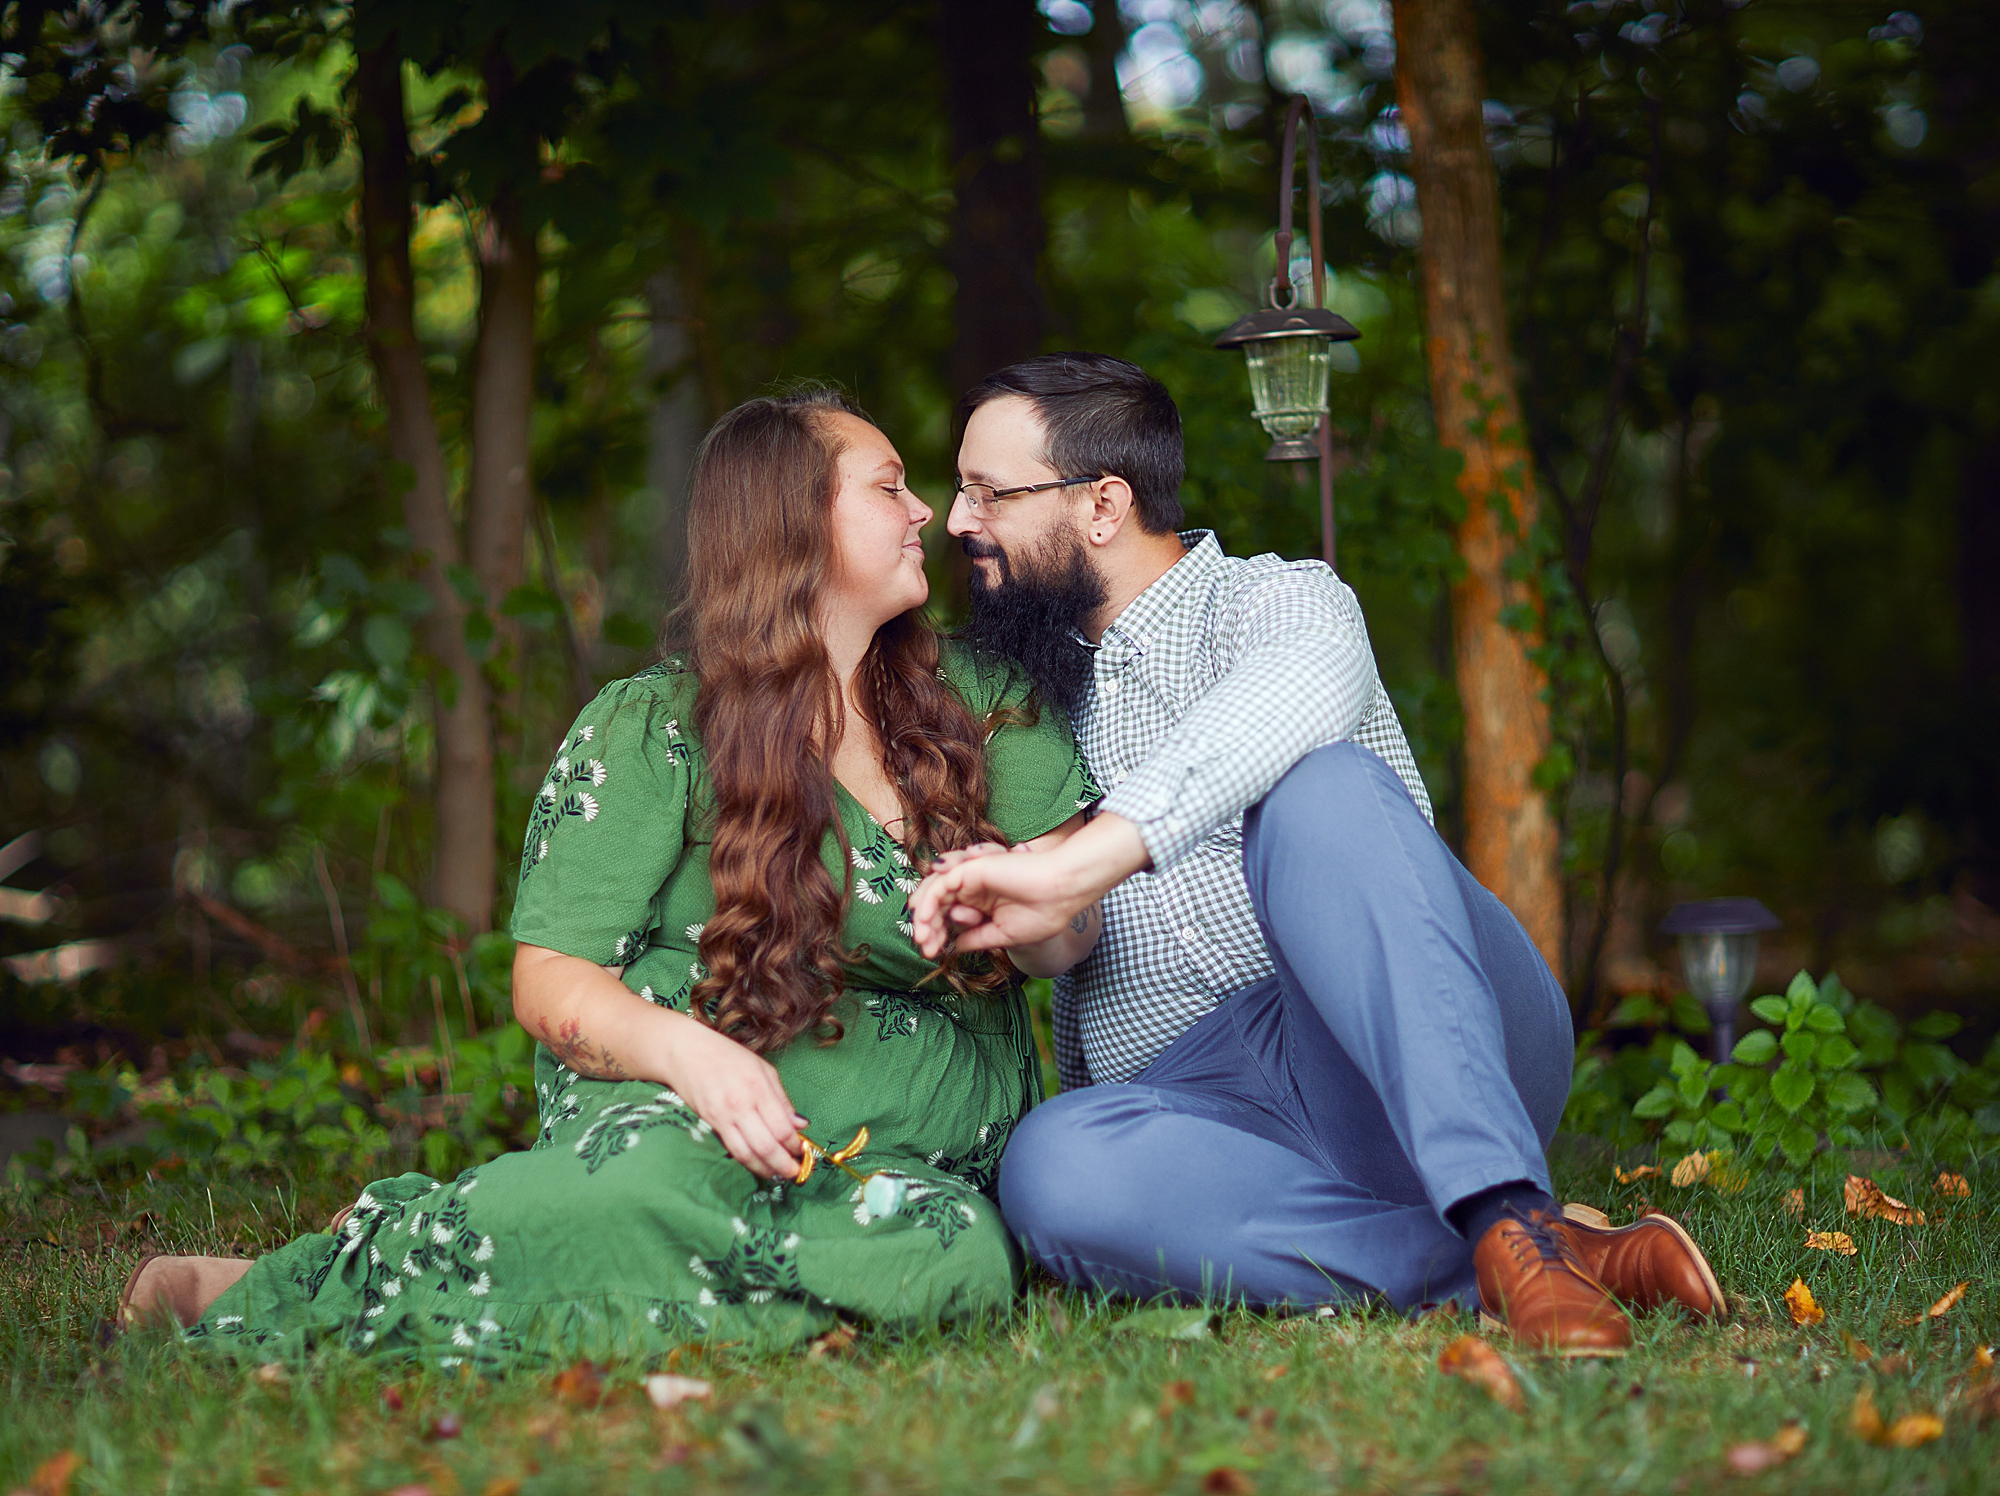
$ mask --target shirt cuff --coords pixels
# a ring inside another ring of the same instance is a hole
[[[1211,827],[1202,823],[1199,808],[1190,804],[1189,783],[1196,775],[1195,767],[1186,764],[1146,763],[1097,804],[1097,814],[1116,814],[1132,823],[1137,829],[1151,859],[1154,872],[1163,872],[1190,852]]]

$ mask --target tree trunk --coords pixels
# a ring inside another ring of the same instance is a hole
[[[950,102],[956,207],[951,258],[957,281],[957,337],[951,374],[956,393],[998,368],[1039,352],[1047,311],[1037,272],[1046,236],[1040,202],[1033,43],[1038,14],[1033,0],[942,0],[942,32],[947,91]]]
[[[1497,178],[1484,139],[1481,73],[1472,0],[1397,0],[1394,11],[1399,106],[1407,134],[1422,226],[1421,262],[1427,362],[1439,440],[1465,459],[1459,485],[1467,510],[1454,538],[1467,570],[1452,591],[1453,635],[1465,722],[1465,859],[1470,871],[1517,915],[1554,971],[1564,970],[1557,824],[1531,776],[1551,743],[1543,674],[1528,655],[1540,641],[1541,598],[1532,581],[1509,578],[1509,564],[1535,520],[1537,502],[1515,389],[1502,288]],[[1537,626],[1523,633],[1502,620],[1524,606]]]
[[[414,292],[409,253],[410,219],[409,151],[400,61],[393,40],[357,59],[355,122],[361,155],[366,307],[370,356],[380,383],[392,455],[408,472],[403,501],[406,524],[423,561],[422,580],[433,602],[424,627],[424,645],[441,672],[436,682],[436,840],[432,898],[476,932],[490,928],[495,872],[494,764],[488,690],[464,639],[466,610],[447,572],[463,560],[450,506],[447,472],[414,323]]]
[[[480,323],[474,358],[466,528],[468,560],[480,581],[497,627],[514,652],[518,671],[519,626],[497,612],[509,592],[524,580],[526,534],[531,500],[530,474],[538,255],[533,229],[525,228],[516,196],[503,188],[491,205],[480,241]]]
[[[695,452],[703,433],[705,405],[682,276],[672,269],[651,274],[645,284],[649,313],[649,340],[645,369],[655,395],[650,414],[646,482],[657,498],[658,527],[655,534],[656,579],[665,608],[678,603],[685,574],[688,488]]]
[[[519,624],[498,611],[507,594],[524,580],[526,535],[531,503],[530,472],[536,311],[539,268],[535,231],[526,224],[517,193],[504,185],[491,199],[480,236],[480,319],[474,358],[465,532],[469,563],[480,580],[507,662],[518,682],[524,675]],[[483,68],[488,110],[506,110],[515,84],[513,64],[497,46]],[[513,164],[514,174],[529,178],[539,163],[525,150]]]
[[[1089,69],[1089,85],[1083,108],[1084,121],[1081,133],[1085,138],[1123,143],[1129,139],[1129,126],[1115,63],[1125,49],[1129,38],[1116,0],[1094,0],[1093,23],[1084,43]]]

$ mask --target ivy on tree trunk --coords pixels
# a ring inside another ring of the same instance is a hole
[[[1397,93],[1422,223],[1421,286],[1429,383],[1440,442],[1465,460],[1458,484],[1467,509],[1454,537],[1465,570],[1451,592],[1457,682],[1465,714],[1465,856],[1470,872],[1514,911],[1554,971],[1562,972],[1564,939],[1557,820],[1533,775],[1551,746],[1545,675],[1530,655],[1542,638],[1543,603],[1523,560],[1538,508],[1515,386],[1502,286],[1498,183],[1484,135],[1482,76],[1471,0],[1399,0],[1394,9]]]

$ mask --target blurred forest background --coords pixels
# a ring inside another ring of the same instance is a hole
[[[1422,233],[1395,104],[1395,44],[1386,0],[666,0],[517,4],[35,6],[0,11],[7,155],[0,228],[0,1038],[13,1105],[122,1055],[147,1084],[188,1059],[240,1063],[301,1039],[450,1097],[507,1020],[505,919],[527,809],[580,701],[649,660],[681,559],[680,501],[694,442],[728,405],[798,376],[846,384],[898,443],[935,508],[934,597],[948,619],[963,591],[945,535],[955,394],[993,364],[1048,348],[1091,348],[1135,359],[1168,382],[1188,423],[1188,513],[1236,552],[1318,553],[1311,469],[1265,464],[1239,358],[1210,346],[1269,280],[1283,97],[1303,91],[1320,115],[1330,303],[1364,333],[1334,392],[1340,554],[1449,838],[1464,834],[1449,607],[1456,465],[1433,429],[1415,282]],[[1620,998],[1681,990],[1658,920],[1677,899],[1747,893],[1784,920],[1765,944],[1767,980],[1837,965],[1848,988],[1893,1010],[1955,1009],[1983,1039],[2000,1003],[2000,375],[1999,15],[1979,0],[1891,12],[1880,0],[1498,0],[1478,6],[1520,392],[1545,522],[1526,556],[1548,601],[1554,748],[1536,772],[1560,816],[1570,994],[1591,1024],[1644,1016]],[[394,203],[415,200],[401,269]]]

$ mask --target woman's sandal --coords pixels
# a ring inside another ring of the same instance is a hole
[[[168,1315],[183,1328],[194,1326],[219,1296],[243,1277],[254,1264],[254,1260],[151,1254],[141,1260],[131,1273],[118,1300],[115,1324],[118,1330],[130,1330],[152,1322],[164,1323]]]

